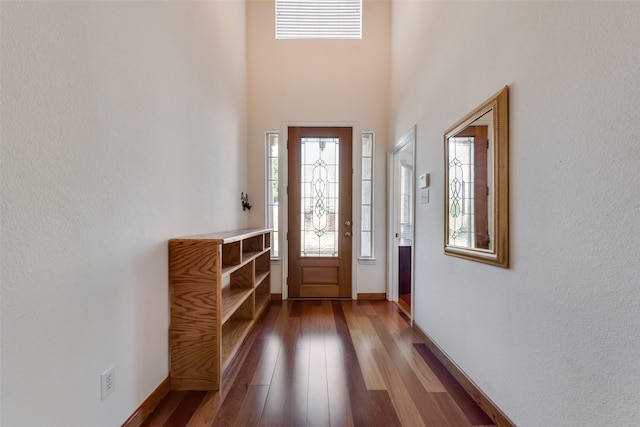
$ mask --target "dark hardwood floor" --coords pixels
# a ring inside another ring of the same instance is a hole
[[[262,321],[249,337],[240,353],[223,377],[221,390],[213,392],[189,391],[171,391],[146,422],[145,426],[427,426],[447,427],[495,425],[446,370],[412,329],[394,304],[384,301],[288,301],[273,301]]]

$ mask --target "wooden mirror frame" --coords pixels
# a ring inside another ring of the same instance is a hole
[[[508,86],[505,87],[455,124],[446,131],[444,137],[444,254],[506,268],[508,268],[509,256],[509,169],[508,160],[509,156],[508,107]],[[489,249],[472,248],[450,244],[449,235],[450,200],[449,153],[449,138],[456,136],[487,113],[492,113],[493,127],[493,147],[492,154],[491,187],[488,191],[493,191],[492,210],[492,239],[492,245]]]

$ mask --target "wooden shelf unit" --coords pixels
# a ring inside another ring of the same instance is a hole
[[[271,299],[270,288],[270,260],[271,231],[266,229],[244,229],[227,232],[207,234],[171,239],[169,245],[170,327],[169,334],[171,377],[171,389],[176,390],[219,390],[221,377],[256,322],[267,307]]]

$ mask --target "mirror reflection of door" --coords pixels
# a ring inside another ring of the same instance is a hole
[[[488,172],[487,162],[489,145],[488,134],[488,126],[476,125],[467,127],[449,139],[449,184],[450,188],[449,211],[449,237],[454,245],[484,249],[490,249],[490,236],[488,216],[489,199]]]
[[[288,134],[288,293],[289,298],[304,297],[351,297],[352,217],[351,203],[352,197],[352,128],[329,128],[289,127]]]
[[[509,149],[508,87],[505,87],[456,123],[444,133],[444,158],[445,174],[444,199],[445,209],[443,233],[445,254],[501,267],[508,268],[509,250],[509,167],[508,163]]]

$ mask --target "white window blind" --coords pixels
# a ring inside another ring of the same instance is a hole
[[[362,0],[275,0],[276,6],[276,39],[362,39]]]

